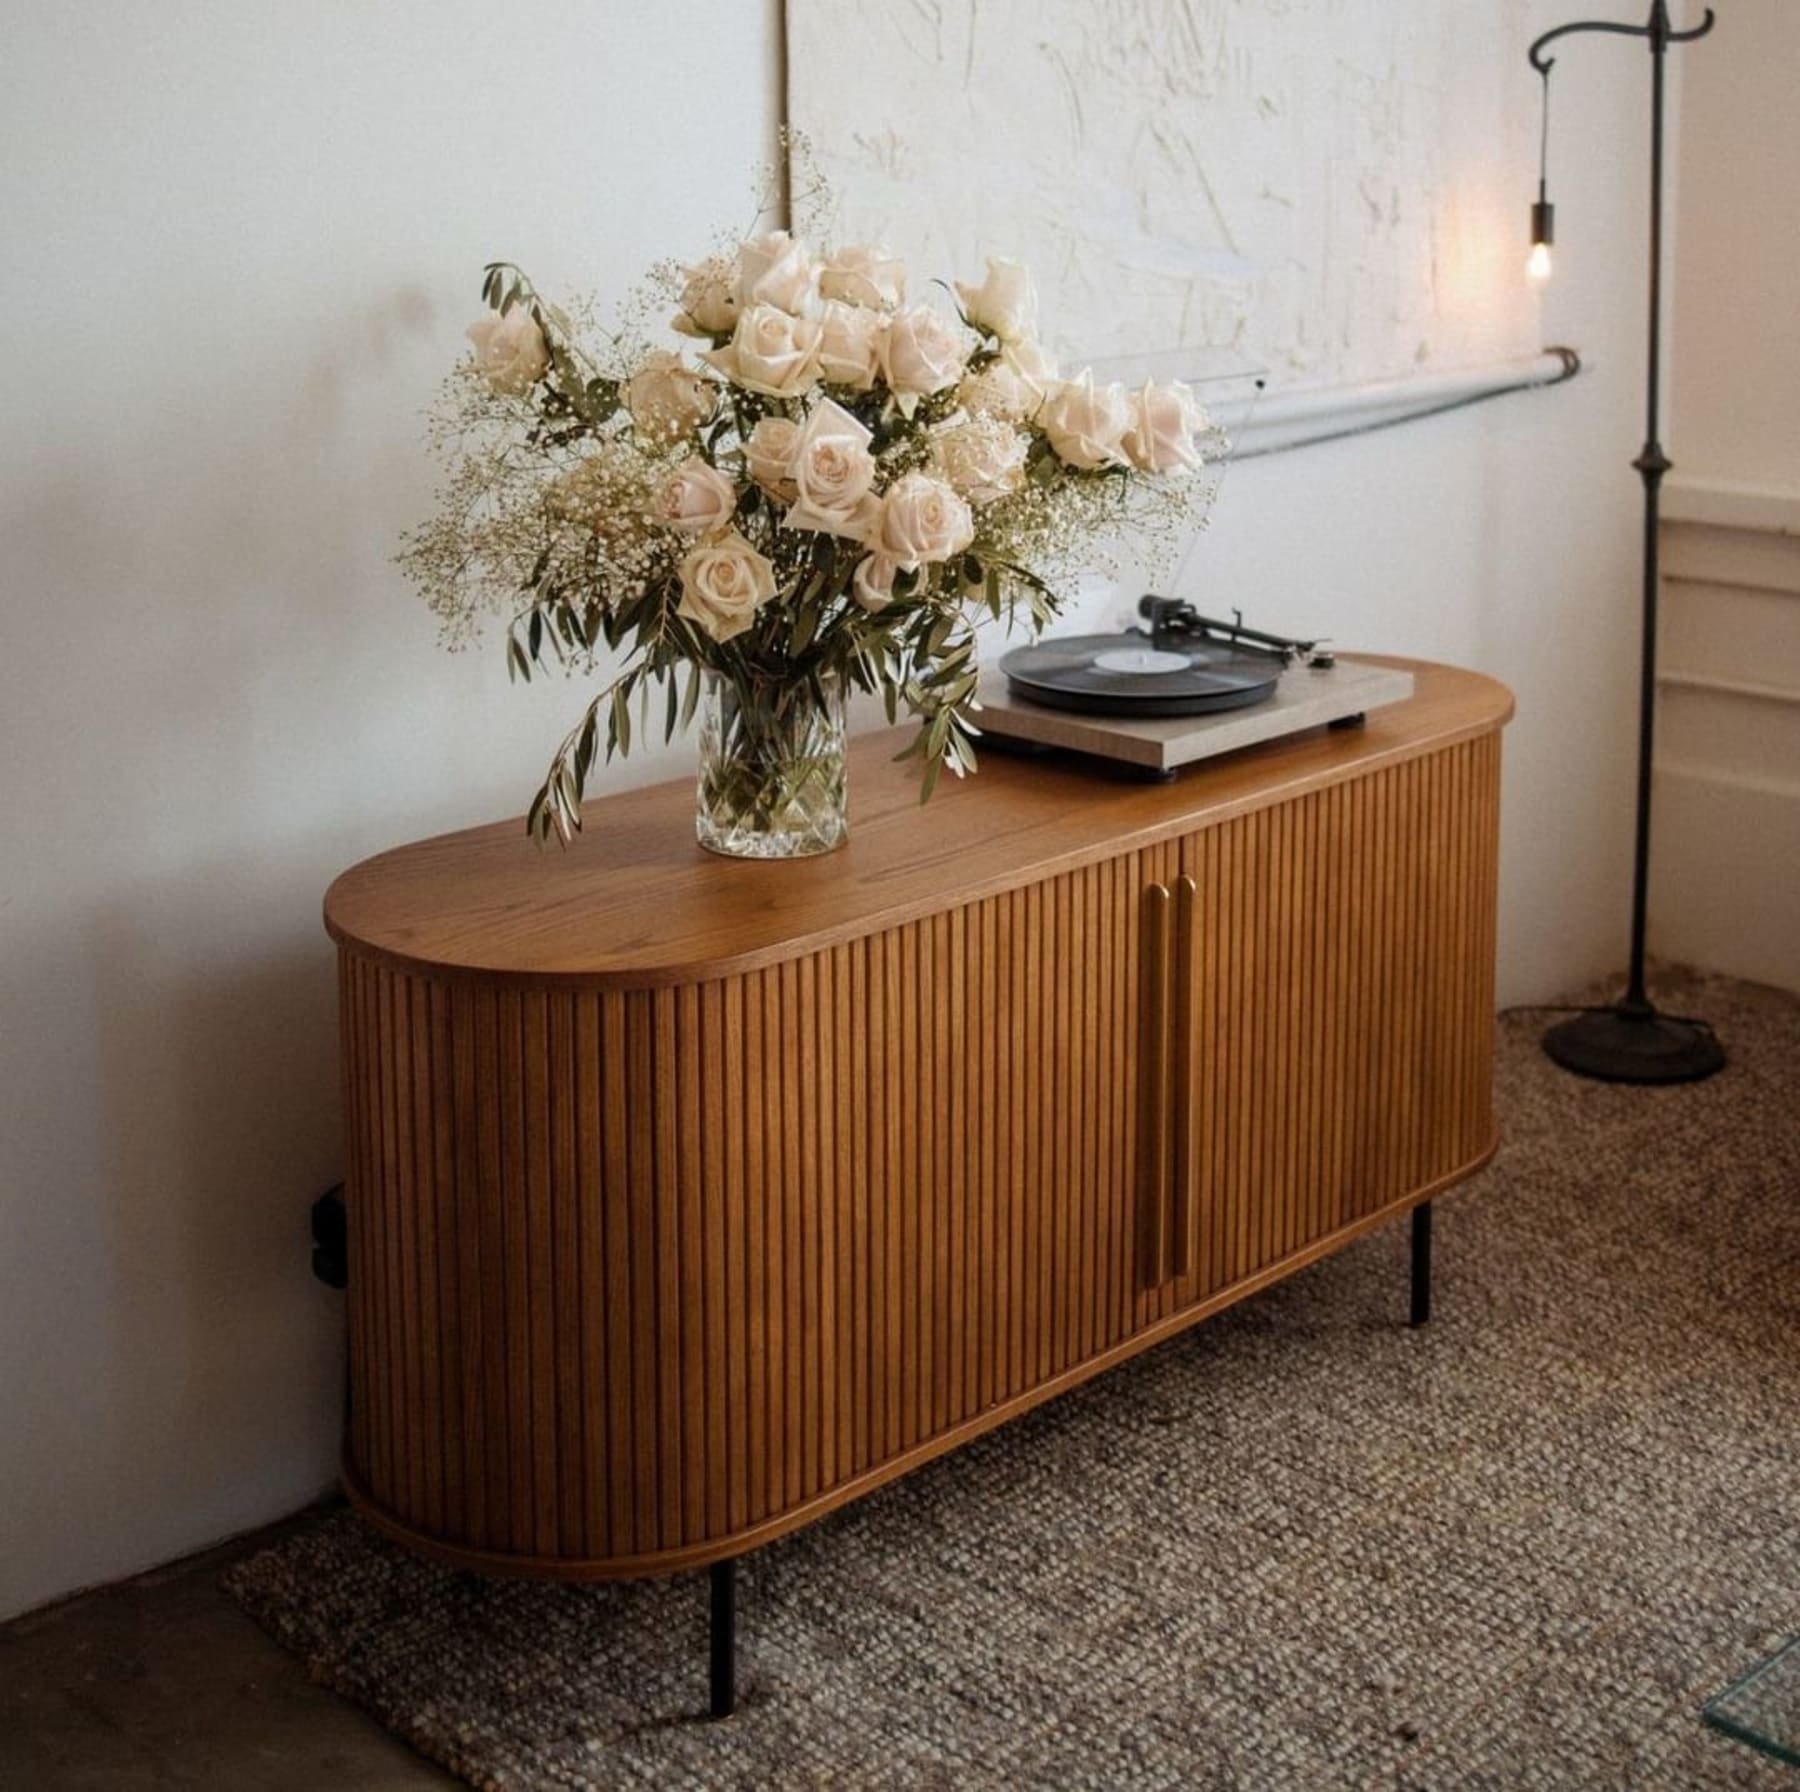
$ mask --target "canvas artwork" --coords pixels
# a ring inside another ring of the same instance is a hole
[[[866,0],[850,33],[834,0],[789,0],[789,113],[837,196],[840,236],[887,239],[916,266],[977,266],[988,251],[1019,256],[1059,298],[1054,352],[1111,377],[1221,378],[1266,370],[1271,389],[1333,387],[1492,363],[1538,350],[1537,305],[1524,279],[1520,171],[1533,165],[1537,92],[1516,51],[1525,34],[1523,0],[1480,6],[1354,0]]]

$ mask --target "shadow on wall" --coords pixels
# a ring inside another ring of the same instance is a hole
[[[120,1498],[220,1529],[251,1522],[268,1508],[269,1487],[316,1482],[330,1457],[342,1370],[341,1301],[309,1278],[308,1204],[337,1174],[335,983],[328,946],[225,949],[215,964],[191,966],[168,954],[156,917],[208,911],[219,899],[205,871],[163,884],[152,898],[108,903],[91,923],[88,953],[99,1025],[97,1118],[108,1219],[110,1376],[117,1419],[113,1488]]]

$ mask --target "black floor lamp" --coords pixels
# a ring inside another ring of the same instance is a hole
[[[1708,7],[1699,26],[1681,32],[1672,27],[1666,0],[1655,0],[1646,26],[1591,21],[1571,23],[1542,34],[1531,46],[1528,59],[1544,80],[1539,195],[1532,209],[1532,249],[1528,269],[1538,279],[1548,275],[1554,211],[1547,194],[1549,75],[1554,61],[1543,53],[1554,40],[1579,32],[1599,32],[1646,39],[1653,60],[1649,258],[1649,327],[1646,440],[1634,463],[1644,488],[1642,635],[1634,877],[1628,988],[1617,1003],[1584,1011],[1548,1030],[1542,1044],[1552,1060],[1572,1072],[1611,1081],[1656,1084],[1699,1080],[1724,1067],[1724,1053],[1708,1022],[1664,1014],[1650,1001],[1645,988],[1645,931],[1657,634],[1659,501],[1662,478],[1672,466],[1659,440],[1659,397],[1665,56],[1670,45],[1696,40],[1712,30],[1715,15]]]

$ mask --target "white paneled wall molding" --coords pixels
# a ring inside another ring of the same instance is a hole
[[[1800,990],[1800,496],[1715,481],[1689,481],[1671,490],[1664,523],[1651,943],[1657,954]]]

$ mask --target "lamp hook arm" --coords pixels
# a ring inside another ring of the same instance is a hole
[[[1669,23],[1665,0],[1656,0],[1651,21],[1644,26],[1634,26],[1608,21],[1580,21],[1558,27],[1542,35],[1532,43],[1528,52],[1529,63],[1547,80],[1554,59],[1541,54],[1555,39],[1579,32],[1597,32],[1649,38],[1662,44],[1688,42],[1704,36],[1712,30],[1716,17],[1711,7],[1706,8],[1700,25],[1687,30],[1674,30]]]

